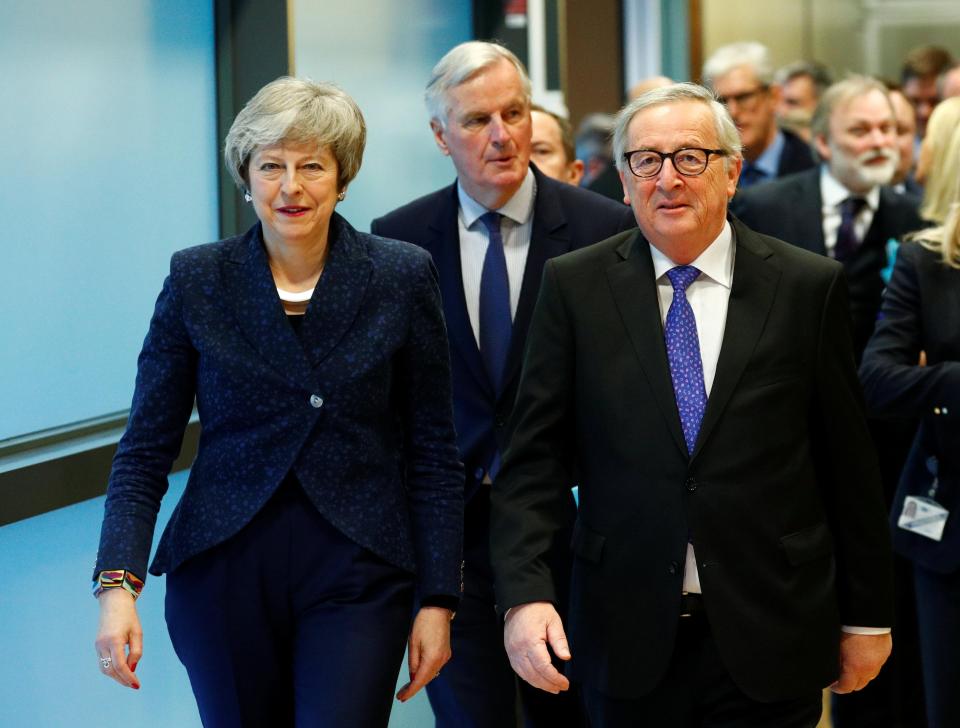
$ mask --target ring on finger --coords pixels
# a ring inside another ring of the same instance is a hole
[[[112,657],[108,656],[102,656],[98,659],[102,670],[107,671],[111,668],[112,664]]]

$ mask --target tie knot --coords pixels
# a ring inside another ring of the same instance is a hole
[[[675,291],[680,291],[685,292],[688,286],[699,276],[700,272],[696,267],[688,265],[675,267],[666,272]]]
[[[866,204],[866,200],[861,197],[848,197],[841,202],[840,209],[842,216],[852,218],[857,216],[858,214]]]
[[[499,236],[500,232],[502,215],[499,212],[489,211],[479,218],[480,222],[484,225],[488,232],[492,236]]]

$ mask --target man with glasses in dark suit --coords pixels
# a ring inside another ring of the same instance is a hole
[[[738,186],[744,188],[809,168],[814,166],[814,158],[806,142],[795,134],[777,126],[776,114],[780,99],[780,88],[774,82],[774,71],[767,47],[755,42],[743,42],[720,47],[704,64],[702,74],[704,81],[715,93],[719,101],[727,107],[740,135],[744,162]]]

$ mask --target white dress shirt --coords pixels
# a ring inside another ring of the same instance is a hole
[[[511,318],[515,318],[532,232],[534,203],[536,195],[536,182],[532,171],[528,168],[526,176],[517,192],[501,207],[494,211],[502,214],[501,231],[509,282]],[[466,305],[473,332],[479,346],[479,301],[482,270],[489,240],[489,233],[479,218],[490,211],[471,198],[458,182],[459,213],[458,221],[462,279]]]
[[[735,261],[735,249],[730,222],[726,222],[717,238],[690,264],[700,270],[700,274],[687,288],[686,295],[695,316],[706,393],[709,398],[715,374],[724,334]],[[655,274],[661,318],[664,323],[674,294],[672,285],[666,273],[677,265],[651,244],[650,248]],[[692,593],[702,593],[693,543],[687,543],[682,591]],[[889,628],[842,626],[844,632],[873,635],[889,633]]]
[[[864,195],[857,195],[849,190],[831,174],[827,165],[821,165],[820,186],[822,205],[822,220],[826,252],[829,257],[835,257],[835,249],[837,236],[841,222],[841,212],[840,207],[844,200],[852,196],[861,196],[866,202],[854,220],[854,229],[858,240],[862,241],[871,224],[879,205],[880,195],[880,187],[876,186]]]

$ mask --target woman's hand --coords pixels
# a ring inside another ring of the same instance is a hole
[[[439,671],[452,655],[450,643],[450,624],[453,613],[447,608],[426,606],[419,610],[412,625],[408,645],[409,682],[401,688],[395,697],[402,702],[407,701],[431,680],[439,675]]]
[[[134,672],[142,654],[142,632],[133,596],[123,588],[111,588],[103,591],[98,598],[100,605],[100,620],[95,646],[101,672],[125,686],[135,689],[140,689],[140,683]]]

